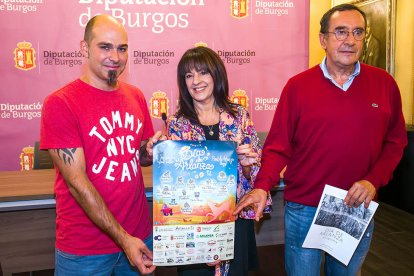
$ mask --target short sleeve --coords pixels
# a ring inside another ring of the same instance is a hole
[[[46,98],[43,105],[41,118],[40,141],[40,149],[62,148],[82,147],[82,143],[78,125],[78,120],[71,111],[70,109],[63,99],[54,94],[52,94]]]

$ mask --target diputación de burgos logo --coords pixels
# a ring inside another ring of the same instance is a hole
[[[43,4],[43,0],[1,0],[0,3],[0,11],[2,11],[14,13],[20,13],[18,12],[25,14],[31,12],[35,12],[38,10],[38,6],[42,5]]]
[[[34,147],[30,146],[28,146],[23,148],[22,147],[22,151],[19,157],[20,159],[21,171],[33,170],[34,160]]]
[[[21,42],[17,43],[17,47],[14,51],[14,55],[15,67],[18,69],[26,71],[29,70],[34,69],[36,66],[35,59],[36,61],[35,55],[35,51],[30,42],[22,41],[24,42]]]
[[[150,113],[151,117],[165,120],[169,114],[168,112],[169,110],[169,100],[166,93],[162,91],[157,91],[153,93],[151,98],[150,99]]]
[[[0,103],[0,119],[20,119],[31,120],[36,118],[40,118],[41,116],[42,103],[40,102],[34,102],[29,104],[27,103],[13,103],[3,102],[5,103]]]
[[[231,98],[230,98],[233,103],[238,104],[246,108],[247,110],[248,106],[248,101],[249,99],[247,95],[245,90],[240,89],[236,89],[238,90],[233,91]]]
[[[248,1],[250,0],[230,0],[231,4],[230,8],[231,12],[231,16],[238,19],[242,19],[247,17],[248,15]]]

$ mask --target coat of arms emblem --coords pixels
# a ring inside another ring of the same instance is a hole
[[[14,53],[15,66],[17,69],[24,70],[30,70],[36,67],[35,60],[35,51],[32,47],[32,44],[29,42],[21,42],[17,43],[17,48],[15,48]]]
[[[166,93],[161,91],[157,91],[153,93],[153,95],[150,100],[150,112],[152,117],[160,119],[164,117],[165,116],[168,116],[168,99]]]
[[[246,108],[248,108],[248,98],[245,91],[241,89],[239,89],[234,91],[231,97],[231,101],[236,104],[238,104]]]
[[[244,18],[248,16],[248,0],[231,0],[231,16],[236,18],[240,19]]]

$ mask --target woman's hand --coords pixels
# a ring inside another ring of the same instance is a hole
[[[238,160],[242,168],[243,176],[250,180],[251,166],[256,164],[258,155],[256,152],[254,152],[250,144],[244,144],[242,145],[241,145],[236,148],[236,152],[238,155]]]
[[[256,152],[254,152],[250,144],[243,144],[245,145],[241,145],[236,148],[236,152],[238,155],[238,159],[241,166],[245,167],[249,167],[256,164],[258,155]]]

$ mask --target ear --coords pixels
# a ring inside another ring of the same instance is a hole
[[[86,41],[82,40],[80,43],[80,50],[83,55],[87,58],[89,57],[88,45]]]
[[[322,33],[319,33],[319,40],[321,45],[324,50],[326,50],[326,35]]]

